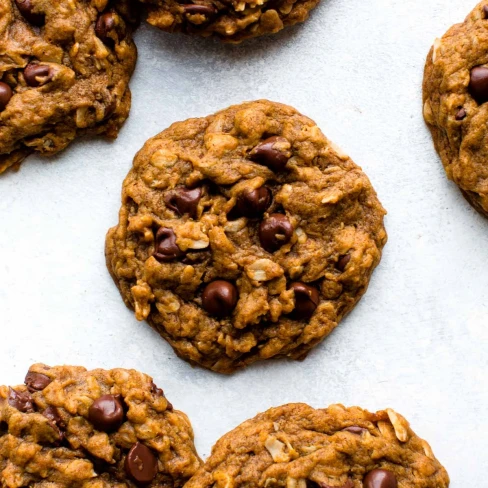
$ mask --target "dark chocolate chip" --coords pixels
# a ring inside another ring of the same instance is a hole
[[[258,233],[261,245],[265,250],[271,253],[279,249],[280,247],[289,242],[293,234],[293,226],[287,217],[282,214],[275,213],[270,215],[268,218],[261,222]]]
[[[15,0],[18,9],[22,15],[27,21],[33,25],[38,26],[43,26],[45,17],[43,13],[33,12],[33,5],[32,0]]]
[[[374,469],[367,474],[363,481],[364,488],[398,488],[398,483],[395,475],[390,471],[382,469]]]
[[[53,406],[48,406],[43,412],[42,410],[42,415],[47,418],[50,424],[54,430],[58,433],[59,437],[58,444],[63,440],[65,436],[63,432],[66,426],[64,422],[61,417],[57,408]]]
[[[350,426],[343,429],[341,430],[349,432],[356,435],[361,435],[362,433],[367,431],[367,429],[357,426]]]
[[[272,198],[272,192],[268,187],[264,186],[256,189],[244,191],[237,197],[237,208],[240,214],[249,218],[256,218],[261,217],[271,204]]]
[[[237,303],[238,297],[238,292],[236,287],[230,282],[222,280],[217,280],[208,284],[204,289],[202,295],[202,306],[209,314],[220,317],[229,315],[234,309]]]
[[[122,400],[120,396],[115,396],[110,394],[106,394],[95,400],[89,409],[88,416],[90,422],[94,425],[96,429],[105,432],[112,432],[117,430],[122,424],[124,420],[124,413]]]
[[[344,272],[344,271],[346,268],[351,259],[351,255],[348,253],[349,254],[341,255],[339,258],[335,266],[339,271]]]
[[[34,408],[31,396],[28,392],[18,392],[10,387],[9,389],[8,404],[12,407],[24,413],[30,413],[34,412]]]
[[[103,41],[105,45],[113,46],[115,42],[113,38],[108,35],[114,30],[115,26],[115,16],[113,12],[108,12],[101,15],[98,19],[95,25],[95,32],[98,38]]]
[[[218,12],[217,11],[213,6],[205,5],[190,4],[186,4],[182,6],[186,14],[192,14],[190,15],[199,14],[206,16],[210,16],[214,15]]]
[[[8,423],[4,421],[0,421],[0,436],[2,436],[8,433]]]
[[[0,111],[3,111],[6,107],[12,97],[13,94],[11,89],[9,85],[3,82],[0,82]]]
[[[470,78],[469,87],[469,91],[471,95],[476,101],[478,104],[482,104],[488,101],[488,68],[479,66],[472,69]]]
[[[125,459],[125,469],[128,475],[138,484],[148,484],[152,482],[158,473],[158,462],[157,458],[154,454],[148,447],[138,441],[130,450]]]
[[[295,307],[292,313],[293,317],[298,320],[305,320],[311,317],[316,309],[320,301],[319,293],[317,289],[302,282],[293,282],[289,287],[294,291],[295,301]]]
[[[457,112],[455,116],[455,120],[460,121],[464,119],[466,117],[467,113],[465,109],[464,108],[460,108]]]
[[[155,396],[164,397],[165,397],[163,389],[159,388],[153,381],[151,384],[151,391]],[[167,410],[171,411],[173,410],[173,406],[166,398],[167,402],[168,406],[167,405]]]
[[[27,84],[32,87],[38,87],[44,85],[52,80],[54,74],[52,70],[49,66],[45,65],[35,64],[32,63],[27,65],[24,69],[24,78]]]
[[[177,245],[176,240],[176,236],[174,230],[170,228],[163,227],[158,230],[156,234],[155,251],[153,255],[158,261],[162,261],[164,262],[173,260],[183,256],[184,254]]]
[[[180,188],[164,196],[164,200],[167,207],[176,212],[181,216],[188,213],[190,217],[195,218],[197,217],[198,204],[202,196],[202,188],[196,188],[192,189],[184,188]]]
[[[40,391],[47,387],[52,381],[49,377],[43,374],[29,371],[26,376],[24,382],[30,392]]]
[[[288,142],[285,138],[277,136],[272,136],[257,145],[250,153],[250,159],[266,166],[274,171],[279,171],[284,169],[289,159],[288,155],[279,150],[274,147],[277,142]]]
[[[484,7],[483,5],[483,9],[484,19],[488,19],[488,7],[486,4]]]

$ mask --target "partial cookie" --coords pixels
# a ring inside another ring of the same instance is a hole
[[[308,17],[310,11],[317,6],[320,0],[262,0],[258,1],[236,0],[197,0],[193,2],[189,0],[140,0],[146,3],[149,11],[147,21],[151,24],[167,32],[183,32],[189,34],[197,34],[205,37],[214,36],[225,42],[238,43],[245,39],[278,32],[284,28],[305,21]]]
[[[121,488],[137,486],[175,488],[180,487],[193,475],[201,464],[194,447],[192,427],[186,415],[174,409],[150,377],[134,370],[117,369],[88,371],[84,368],[69,366],[51,367],[41,364],[31,366],[25,380],[25,385],[13,387],[0,386],[0,486],[8,488],[26,487],[51,488]]]
[[[107,265],[127,305],[135,310],[138,320],[146,319],[173,347],[182,358],[218,372],[229,373],[260,359],[279,357],[301,359],[331,331],[366,291],[372,271],[379,262],[386,235],[383,223],[384,211],[366,175],[344,154],[325,137],[313,121],[287,106],[264,100],[234,106],[210,116],[177,123],[148,141],[135,158],[132,169],[124,182],[119,224],[108,232],[106,244]]]
[[[0,173],[11,167],[17,167],[29,153],[38,152],[44,155],[52,155],[63,149],[75,138],[87,134],[102,134],[114,139],[128,115],[130,106],[129,80],[136,63],[136,48],[131,38],[130,0],[110,3],[106,0],[58,0],[0,0]]]
[[[448,474],[435,457],[428,443],[417,436],[403,417],[390,409],[372,413],[356,407],[346,408],[341,405],[333,405],[326,409],[314,409],[304,404],[290,404],[271,409],[242,424],[222,437],[213,447],[211,456],[184,488],[240,487],[287,488],[447,488],[449,484]]]
[[[431,131],[436,149],[440,156],[448,177],[457,184],[468,201],[481,213],[488,217],[488,102],[488,44],[488,1],[484,0],[472,11],[463,23],[452,26],[441,39],[437,39],[427,58],[423,85],[424,117]]]

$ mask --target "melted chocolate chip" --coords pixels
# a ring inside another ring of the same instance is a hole
[[[27,84],[32,87],[38,87],[44,85],[52,80],[54,74],[51,68],[47,65],[33,64],[32,63],[27,65],[24,69],[24,78]]]
[[[192,14],[190,15],[199,14],[206,16],[211,16],[216,14],[217,10],[212,6],[208,5],[187,4],[182,6],[186,14]]]
[[[470,80],[468,88],[471,95],[476,101],[478,104],[482,104],[488,101],[488,68],[479,66],[471,70]]]
[[[239,213],[243,216],[250,218],[257,218],[261,217],[271,204],[272,198],[272,192],[268,187],[264,186],[259,188],[242,192],[237,199],[237,208]]]
[[[32,0],[15,0],[18,9],[22,15],[27,21],[33,25],[38,26],[42,26],[44,23],[44,18],[45,20],[44,14],[33,11],[34,7]]]
[[[90,421],[95,427],[98,430],[105,432],[112,432],[117,430],[122,424],[124,420],[124,413],[122,400],[120,396],[116,396],[109,394],[100,397],[96,400],[93,403],[90,407],[88,417]]]
[[[30,413],[34,412],[34,408],[31,396],[28,392],[18,392],[10,387],[9,389],[8,404],[12,407],[24,413]]]
[[[350,254],[346,254],[340,256],[335,266],[339,271],[344,272],[347,266],[351,259],[351,255]]]
[[[484,19],[488,19],[488,6],[486,5],[484,6],[483,7],[483,11]]]
[[[177,213],[181,216],[186,214],[195,219],[197,216],[198,204],[202,196],[202,188],[196,188],[192,189],[184,188],[180,188],[166,195],[164,199],[166,206]]]
[[[151,391],[155,396],[164,397],[165,397],[163,389],[159,388],[153,381],[151,384]],[[173,410],[173,406],[166,398],[167,402],[167,410],[171,411]]]
[[[460,108],[457,112],[455,116],[455,120],[460,121],[464,119],[467,115],[467,113],[465,109],[464,108]]]
[[[115,42],[113,38],[108,35],[114,30],[115,26],[115,16],[113,12],[108,12],[101,15],[98,19],[95,25],[95,32],[98,38],[106,45],[113,46]]]
[[[300,320],[305,320],[311,317],[316,309],[320,301],[319,293],[317,289],[302,282],[295,282],[290,285],[290,289],[294,290],[295,302],[295,307],[292,313],[293,318]]]
[[[125,470],[130,477],[138,484],[147,484],[151,483],[158,473],[158,460],[154,454],[148,447],[138,441],[130,450],[125,459]]]
[[[259,144],[250,152],[250,159],[266,166],[274,171],[280,171],[284,169],[289,159],[288,155],[275,148],[275,144],[278,142],[288,142],[285,138],[277,136],[272,136]]]
[[[183,256],[184,254],[177,245],[176,240],[176,236],[174,230],[170,228],[163,227],[157,231],[156,238],[155,251],[153,255],[158,261],[162,261],[164,262],[173,260]]]
[[[350,426],[343,429],[341,430],[349,432],[356,435],[360,435],[364,432],[367,432],[367,429],[357,426]]]
[[[6,107],[13,95],[12,91],[9,85],[3,82],[0,82],[0,111],[3,111]]]
[[[238,297],[238,292],[236,287],[230,282],[222,280],[217,280],[208,284],[204,289],[202,295],[202,306],[209,314],[220,317],[229,315],[234,309],[237,303]]]
[[[293,234],[293,227],[288,218],[285,215],[276,213],[271,215],[260,224],[258,232],[261,245],[268,252],[272,253],[279,249],[282,246],[290,241]]]
[[[390,471],[382,469],[374,469],[367,474],[363,481],[364,488],[398,488],[398,483],[395,475]]]
[[[43,374],[29,371],[26,376],[24,382],[31,393],[37,391],[41,391],[49,385],[53,381],[49,377]]]
[[[58,433],[59,437],[59,442],[63,440],[65,436],[63,432],[66,426],[61,417],[57,408],[53,406],[48,406],[43,412],[42,410],[42,415],[47,418],[53,429]]]

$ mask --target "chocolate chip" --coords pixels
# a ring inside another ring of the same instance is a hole
[[[43,412],[42,410],[42,415],[47,418],[53,429],[58,433],[60,442],[65,438],[63,430],[67,427],[61,417],[57,408],[53,406],[48,406]]]
[[[24,69],[24,78],[27,84],[32,87],[38,87],[43,85],[47,83],[52,80],[54,74],[52,70],[49,66],[45,65],[35,64],[32,63],[27,65]]]
[[[335,266],[339,271],[344,272],[347,266],[351,259],[351,255],[350,254],[346,254],[340,256]]]
[[[486,4],[484,7],[483,5],[483,9],[484,19],[488,19],[488,7]]]
[[[217,13],[217,11],[213,6],[203,5],[191,4],[187,4],[182,6],[186,14],[192,14],[190,15],[199,14],[206,16],[211,16]]]
[[[156,396],[161,397],[165,397],[163,389],[159,388],[153,381],[151,384],[151,392]],[[173,410],[173,406],[166,398],[167,402],[167,410],[171,411]]]
[[[350,426],[343,429],[341,430],[349,432],[356,435],[361,435],[362,433],[367,431],[367,429],[357,426]]]
[[[107,394],[100,397],[96,400],[93,403],[89,408],[88,417],[97,430],[105,432],[112,432],[117,430],[122,424],[124,420],[124,412],[121,396],[116,396],[109,394]]]
[[[271,253],[279,249],[280,247],[289,242],[293,234],[293,227],[287,216],[276,213],[271,215],[260,224],[258,233],[261,245],[265,250]]]
[[[8,404],[12,407],[24,413],[30,413],[34,412],[34,408],[31,396],[28,392],[18,392],[10,387],[9,389]]]
[[[320,301],[319,293],[317,289],[301,282],[293,282],[289,287],[294,291],[295,301],[295,307],[292,313],[293,317],[298,320],[304,320],[311,317],[316,309]]]
[[[42,13],[33,12],[34,7],[31,0],[15,0],[18,9],[24,18],[33,25],[38,26],[43,26],[45,17]]]
[[[464,119],[466,117],[467,113],[465,109],[464,108],[460,108],[456,114],[455,116],[455,120],[459,121]]]
[[[285,138],[277,136],[272,136],[257,145],[250,153],[250,159],[266,166],[275,171],[279,171],[284,169],[289,159],[288,155],[279,150],[274,147],[277,142],[288,142]]]
[[[158,261],[162,261],[164,262],[173,260],[184,255],[184,254],[179,248],[176,243],[176,236],[174,230],[170,228],[164,227],[157,230],[156,236],[155,251],[153,255]]]
[[[165,196],[164,200],[167,207],[176,212],[181,216],[188,213],[190,217],[195,218],[197,217],[198,204],[202,196],[202,189],[200,188],[191,189],[185,188],[180,188],[170,193]]]
[[[105,45],[113,46],[115,42],[113,38],[108,35],[114,30],[115,26],[115,16],[112,12],[108,12],[101,15],[98,19],[95,25],[95,32],[98,38],[103,41]]]
[[[382,469],[374,469],[367,474],[363,481],[364,488],[398,488],[398,483],[395,475],[390,471]]]
[[[272,198],[272,192],[268,187],[264,186],[256,189],[244,191],[238,196],[237,203],[237,209],[241,215],[250,218],[256,218],[261,217],[271,204]]]
[[[3,82],[0,82],[0,111],[3,111],[6,107],[12,97],[13,94],[11,89],[9,85]]]
[[[138,441],[130,450],[125,459],[125,469],[127,473],[136,483],[143,484],[147,484],[151,483],[158,473],[158,462],[157,458],[150,449]]]
[[[237,303],[238,297],[238,292],[236,287],[230,282],[222,280],[217,280],[208,284],[204,289],[202,295],[202,306],[209,314],[220,317],[229,315],[234,309]]]
[[[43,374],[29,371],[26,376],[24,382],[31,393],[36,391],[40,391],[47,387],[52,381],[49,377]]]
[[[469,87],[469,91],[471,95],[476,101],[478,104],[482,104],[488,100],[488,68],[479,66],[472,69],[470,78]]]

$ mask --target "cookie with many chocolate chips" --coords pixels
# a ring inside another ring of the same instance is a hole
[[[250,0],[140,0],[147,4],[148,12],[147,22],[167,32],[181,32],[200,35],[205,37],[214,36],[225,42],[238,43],[245,39],[278,32],[284,28],[305,21],[308,17],[311,10],[317,6],[320,0],[268,0],[258,1]]]
[[[131,22],[138,20],[131,15],[131,0],[110,3],[106,0],[58,0],[0,0],[0,173],[11,167],[17,167],[28,154],[35,152],[50,156],[64,149],[73,139],[86,134],[102,134],[114,139],[128,115],[130,104],[129,80],[135,66],[136,49],[131,37]]]
[[[488,1],[484,0],[471,12],[463,23],[453,25],[442,38],[436,40],[427,58],[424,75],[423,88],[423,113],[432,135],[436,149],[440,156],[448,177],[457,184],[466,198],[479,212],[488,217],[488,50]]]
[[[120,369],[88,371],[84,368],[71,366],[49,367],[42,364],[34,364],[26,375],[24,385],[12,387],[0,386],[0,486],[11,488],[25,486],[43,488],[126,488],[139,486],[165,488],[179,488],[193,475],[200,465],[200,460],[195,450],[191,424],[184,413],[175,410],[149,376],[133,370]]]
[[[118,225],[109,231],[106,243],[107,265],[127,305],[135,310],[138,320],[146,319],[173,347],[182,358],[218,372],[229,373],[260,359],[279,357],[300,359],[334,329],[345,314],[351,310],[366,290],[372,271],[379,262],[386,235],[383,223],[384,211],[366,175],[344,154],[325,137],[313,121],[287,106],[263,100],[234,106],[210,116],[177,123],[148,141],[135,158],[133,166],[123,185],[122,205]]]
[[[341,405],[333,405],[326,409],[314,409],[304,404],[290,404],[268,410],[245,422],[221,438],[212,449],[212,454],[187,484],[185,488],[210,488],[214,486],[286,488],[447,488],[449,484],[448,474],[435,457],[428,443],[417,436],[410,428],[408,423],[402,416],[390,409],[371,413],[357,407],[346,408]]]

